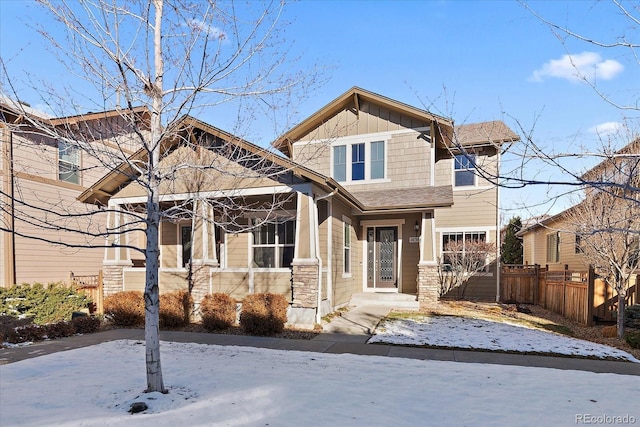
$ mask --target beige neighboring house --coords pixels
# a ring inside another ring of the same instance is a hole
[[[580,248],[580,237],[575,234],[575,224],[571,223],[568,217],[575,205],[555,215],[532,219],[517,235],[523,239],[523,263],[531,265],[537,264],[543,267],[547,266],[550,271],[567,269],[577,271],[583,271],[589,269],[589,264],[582,254]],[[618,151],[610,158],[603,161],[585,173],[582,177],[584,183],[615,182],[621,179],[628,179],[629,177],[620,173],[620,167],[615,155],[622,155],[640,152],[640,139],[636,139]],[[593,187],[585,185],[585,200],[587,204],[593,191]],[[637,187],[637,180],[633,185]]]
[[[283,294],[290,302],[289,323],[311,327],[322,316],[348,303],[353,295],[361,292],[404,294],[424,305],[438,300],[437,270],[444,244],[451,240],[483,239],[496,244],[498,188],[480,177],[475,166],[498,171],[500,146],[520,139],[501,121],[455,127],[451,120],[356,87],[355,86],[272,143],[286,158],[186,115],[177,124],[180,136],[167,142],[167,154],[162,161],[168,167],[189,158],[203,163],[206,179],[194,179],[194,174],[179,174],[162,189],[160,200],[166,210],[173,206],[187,206],[199,215],[163,220],[160,229],[160,292],[187,288],[190,283],[196,304],[207,293],[224,292],[239,300],[249,293],[272,292]],[[81,202],[107,205],[112,209],[111,224],[117,224],[129,211],[145,203],[145,192],[131,178],[131,171],[126,166],[106,175],[80,195]],[[103,265],[105,293],[144,288],[144,261],[135,251],[108,249]],[[497,291],[497,277],[494,266],[473,278],[466,297],[495,301]],[[143,235],[132,232],[122,237],[125,243],[144,246]],[[464,146],[466,153],[460,153],[454,141]],[[272,203],[275,208],[254,209]],[[266,168],[270,173],[255,173]]]
[[[0,139],[2,154],[0,161],[2,165],[0,203],[1,208],[0,269],[0,286],[25,283],[68,281],[71,273],[78,275],[96,275],[102,267],[104,256],[104,248],[89,249],[81,247],[90,244],[104,245],[104,238],[93,240],[79,234],[61,231],[66,227],[77,228],[90,225],[82,220],[58,217],[54,212],[64,211],[77,213],[91,211],[95,208],[77,201],[77,197],[91,184],[107,171],[95,158],[89,156],[72,141],[51,138],[43,128],[62,130],[68,135],[82,131],[85,141],[91,134],[90,143],[101,151],[115,149],[114,138],[120,137],[114,131],[126,133],[126,124],[122,122],[121,112],[111,111],[59,118],[52,118],[29,107],[0,98]],[[133,112],[144,121],[146,110],[137,109]],[[100,229],[100,220],[94,218],[91,230]],[[34,120],[42,125],[38,130],[29,124]],[[66,247],[52,242],[62,242],[78,247]]]
[[[549,271],[556,271],[566,269],[576,271],[584,271],[588,269],[589,265],[580,252],[579,239],[573,231],[573,225],[566,219],[566,210],[552,216],[546,216],[537,220],[516,234],[523,239],[523,264],[533,265],[537,264],[543,267],[547,267]]]

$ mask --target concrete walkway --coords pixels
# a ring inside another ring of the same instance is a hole
[[[349,315],[336,320],[327,326],[325,331],[311,340],[304,340],[219,334],[164,331],[160,334],[161,340],[175,342],[189,342],[213,345],[242,346],[283,350],[316,352],[321,353],[371,355],[401,358],[509,365],[514,365],[588,371],[600,373],[613,373],[640,376],[640,363],[584,359],[568,357],[556,357],[463,350],[423,348],[377,344],[366,344],[370,334],[382,317],[389,313],[390,307],[361,307],[350,310]],[[104,342],[123,339],[144,340],[144,333],[142,329],[117,329],[98,333],[40,342],[24,347],[0,349],[0,364],[12,363],[56,352],[94,345]]]

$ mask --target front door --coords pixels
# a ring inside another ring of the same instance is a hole
[[[398,284],[397,278],[398,262],[398,228],[394,226],[387,226],[383,227],[367,227],[367,288],[374,290],[397,290]]]

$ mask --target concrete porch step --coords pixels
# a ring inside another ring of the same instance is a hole
[[[419,310],[419,304],[416,295],[397,293],[377,293],[361,292],[352,295],[349,305],[357,307],[370,306],[381,306],[399,309],[412,309]]]

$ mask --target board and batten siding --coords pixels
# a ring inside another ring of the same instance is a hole
[[[426,121],[412,118],[408,116],[392,111],[380,106],[369,102],[361,102],[360,109],[357,113],[352,106],[348,106],[343,109],[327,120],[321,125],[299,138],[300,141],[311,141],[330,140],[341,137],[418,128],[427,127],[431,124]]]

